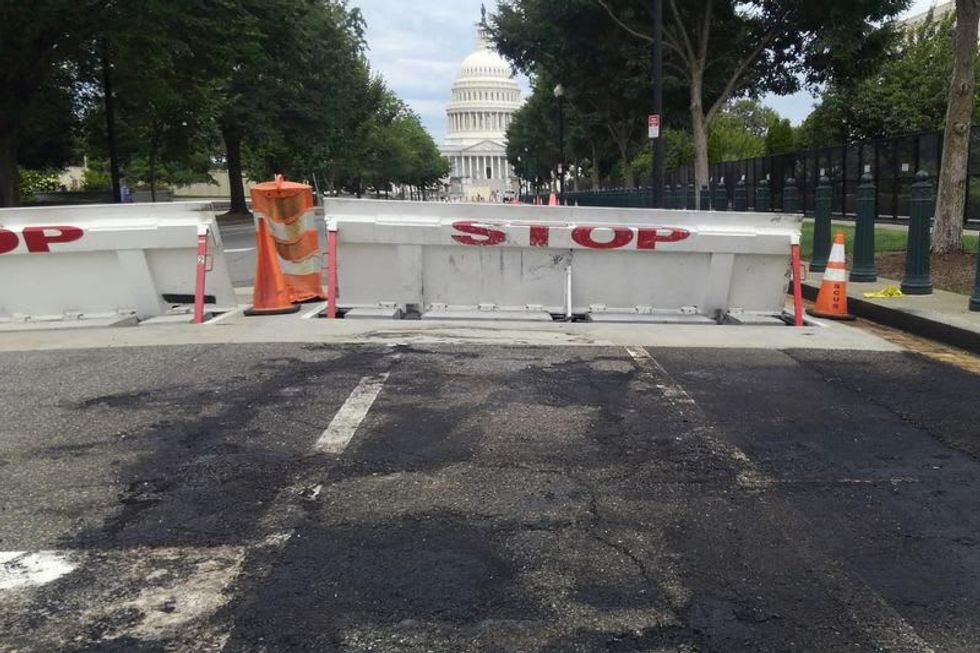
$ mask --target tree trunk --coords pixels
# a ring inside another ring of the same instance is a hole
[[[122,203],[122,185],[116,129],[115,104],[112,76],[107,44],[104,40],[101,44],[101,65],[103,77],[103,90],[106,125],[107,147],[110,166],[110,173],[114,203]]]
[[[709,183],[709,170],[708,147],[709,126],[705,118],[703,106],[702,89],[703,78],[700,71],[696,70],[692,72],[692,79],[690,93],[691,103],[690,107],[694,148],[695,183],[697,190]]]
[[[0,207],[11,207],[18,206],[20,202],[19,191],[19,180],[17,168],[13,136],[8,130],[0,127]]]
[[[600,167],[598,159],[598,145],[593,141],[592,144],[592,190],[595,192],[599,191],[601,183],[601,178]]]
[[[227,117],[221,120],[221,132],[225,144],[231,197],[231,205],[229,214],[250,215],[246,201],[243,179],[241,156],[241,142],[243,137],[241,128],[233,118]]]
[[[151,153],[149,158],[148,167],[149,179],[151,195],[151,202],[155,204],[157,200],[156,187],[156,151],[157,147],[155,141],[151,145]]]
[[[975,86],[975,73],[978,42],[978,23],[980,19],[980,0],[956,0],[956,19],[954,53],[954,70],[949,92],[942,161],[937,197],[935,226],[932,243],[933,252],[939,254],[962,250],[963,223],[968,181],[967,173],[971,124]]]
[[[632,162],[629,158],[628,153],[624,152],[623,161],[624,188],[631,189],[635,188],[635,180]]]

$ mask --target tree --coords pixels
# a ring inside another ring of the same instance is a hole
[[[793,150],[795,146],[794,132],[791,124],[789,120],[776,118],[771,123],[765,137],[765,154],[770,155],[781,154],[789,152]]]
[[[54,139],[64,143],[65,126],[72,124],[71,112],[65,113],[66,103],[60,102],[53,106],[45,101],[53,96],[64,98],[70,86],[65,74],[74,53],[92,24],[91,17],[99,12],[104,3],[96,0],[48,0],[41,3],[0,2],[0,84],[0,207],[17,205],[19,201],[19,178],[17,167],[26,148],[30,148],[33,142],[26,137],[28,131],[47,140]],[[30,167],[39,168],[64,164],[65,148],[35,148]]]
[[[941,168],[938,190],[932,250],[939,254],[962,249],[963,218],[968,179],[968,164],[972,117],[975,111],[976,65],[978,46],[978,25],[980,21],[980,0],[956,0],[956,24],[954,42],[954,66],[949,90]]]
[[[98,30],[79,57],[79,87],[92,90],[78,99],[85,118],[88,155],[110,159],[114,186],[120,183],[116,175],[123,173],[131,185],[148,187],[155,201],[157,186],[211,180],[208,174],[218,142],[214,128],[214,88],[221,61],[232,53],[223,46],[213,44],[215,32],[234,23],[238,14],[228,2],[213,2],[206,12],[197,11],[194,0],[159,0],[142,3],[139,12],[127,12],[120,4],[110,3],[100,17]]]
[[[664,36],[666,54],[665,65],[686,79],[690,94],[690,117],[695,148],[695,172],[698,185],[707,183],[710,127],[732,97],[769,92],[784,94],[798,90],[804,81],[811,84],[834,78],[849,79],[877,59],[891,36],[888,20],[908,5],[908,0],[827,0],[818,3],[811,0],[706,0],[699,2],[664,0],[668,6]],[[645,0],[596,0],[626,33],[645,44],[653,41],[650,31],[652,4]]]
[[[363,101],[369,94],[369,77],[364,59],[363,21],[360,12],[336,0],[241,0],[241,50],[224,60],[224,69],[216,94],[218,98],[217,123],[225,145],[225,159],[231,183],[232,213],[247,213],[242,179],[244,172],[243,157],[247,154],[251,161],[263,160],[281,170],[290,169],[304,178],[330,167],[329,161],[340,147],[353,142],[354,132],[373,108]]]
[[[584,118],[583,123],[601,126],[618,152],[625,183],[633,186],[632,160],[641,149],[648,146],[646,139],[646,117],[650,108],[649,86],[650,66],[648,48],[641,42],[622,39],[618,25],[592,0],[568,0],[564,2],[549,0],[509,0],[500,4],[498,13],[493,19],[492,32],[498,50],[519,69],[531,76],[545,102],[552,86],[559,82],[566,88],[566,104]],[[667,106],[676,106],[677,85],[670,79],[665,90]]]
[[[953,14],[947,14],[940,17],[931,16],[914,27],[906,30],[901,37],[888,51],[888,55],[880,66],[865,78],[852,80],[845,84],[833,83],[822,93],[821,102],[801,132],[801,138],[814,146],[837,145],[848,142],[889,137],[894,135],[942,129],[945,119],[949,81],[953,68]],[[980,118],[976,110],[973,117]]]

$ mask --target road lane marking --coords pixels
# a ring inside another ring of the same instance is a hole
[[[32,586],[41,586],[52,582],[74,571],[76,567],[71,561],[67,554],[51,551],[40,551],[38,552],[0,552],[0,591]]]
[[[337,455],[343,453],[380,393],[390,375],[386,372],[375,376],[364,377],[350,395],[316,443],[314,449],[319,452]]]
[[[663,366],[655,359],[650,354],[644,347],[627,346],[626,350],[638,364],[651,366],[657,374],[654,380],[655,385],[670,402],[683,404],[695,405],[693,398],[674,380]]]
[[[250,247],[248,248],[243,248],[225,249],[223,253],[228,254],[245,253],[254,251],[257,249],[254,247]]]

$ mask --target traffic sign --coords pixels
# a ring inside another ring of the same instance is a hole
[[[653,114],[648,116],[648,131],[650,139],[656,139],[660,137],[660,132],[661,116],[658,114]]]

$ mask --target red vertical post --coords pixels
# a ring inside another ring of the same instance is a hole
[[[327,319],[336,319],[337,315],[337,296],[338,292],[337,265],[337,226],[328,221],[327,230],[328,252],[328,284],[327,292],[328,296],[327,315]]]
[[[793,275],[794,297],[795,327],[804,327],[802,289],[802,277],[801,246],[799,243],[792,243],[792,259]]]
[[[202,324],[204,321],[204,310],[206,283],[209,228],[210,227],[203,225],[198,228],[198,244],[196,278],[193,321],[194,324]]]

